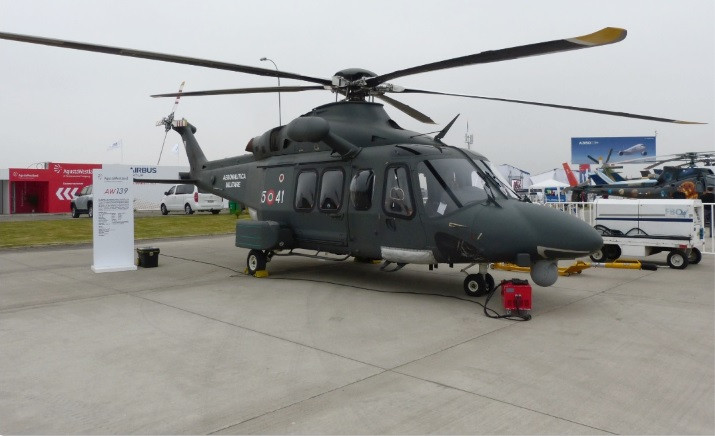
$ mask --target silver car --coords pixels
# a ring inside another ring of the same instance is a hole
[[[82,213],[86,213],[91,219],[93,216],[93,206],[92,185],[88,185],[83,188],[70,202],[71,213],[73,218],[78,218]]]

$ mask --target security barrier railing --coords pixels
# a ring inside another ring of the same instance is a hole
[[[560,202],[556,203],[544,203],[545,206],[554,208],[578,218],[586,222],[591,226],[595,226],[595,211],[593,202]],[[713,219],[715,211],[715,203],[703,203],[704,214],[705,218],[705,245],[703,253],[708,254],[715,254],[715,239],[713,239],[714,224]]]

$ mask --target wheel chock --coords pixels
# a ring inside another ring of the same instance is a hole
[[[257,278],[262,278],[270,276],[267,270],[258,270],[260,271],[256,271],[255,274],[252,275]],[[249,269],[247,268],[245,268],[243,272],[246,275],[251,275]]]

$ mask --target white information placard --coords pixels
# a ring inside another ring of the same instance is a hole
[[[95,272],[107,272],[137,270],[134,261],[134,224],[133,201],[133,180],[131,171],[127,166],[119,165],[103,165],[102,169],[93,169],[93,264],[91,268]]]

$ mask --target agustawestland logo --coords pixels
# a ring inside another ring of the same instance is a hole
[[[65,169],[61,171],[64,173],[62,174],[69,175],[91,175],[92,173],[92,169]]]
[[[53,171],[54,173],[59,174],[60,173],[62,169],[61,165],[57,164],[53,164]]]
[[[39,174],[35,173],[21,173],[13,172],[13,177],[16,177],[20,179],[34,178],[38,178],[40,177]]]

